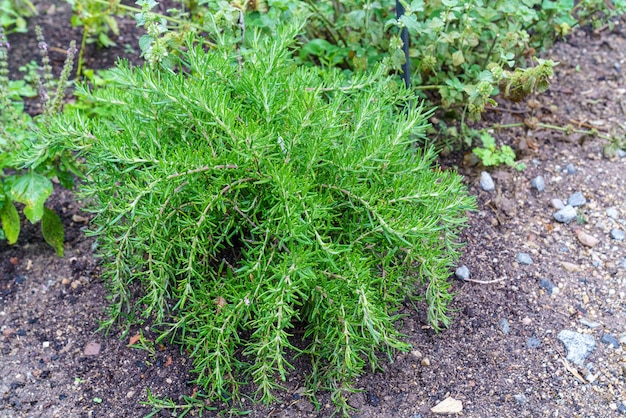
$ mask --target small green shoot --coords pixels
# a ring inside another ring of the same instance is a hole
[[[521,171],[526,167],[524,163],[516,161],[516,157],[515,153],[511,147],[507,145],[497,146],[495,139],[488,131],[484,130],[479,132],[479,137],[482,143],[482,147],[476,147],[471,151],[477,156],[478,156],[484,166],[496,166],[504,164]]]

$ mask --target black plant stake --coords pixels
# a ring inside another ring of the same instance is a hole
[[[405,62],[402,66],[403,74],[403,79],[405,83],[406,88],[409,88],[410,84],[410,73],[409,50],[409,42],[408,31],[406,27],[403,27],[401,31],[401,39],[403,43],[403,51],[405,55]],[[396,13],[398,21],[404,14],[406,10],[399,0],[396,0]]]

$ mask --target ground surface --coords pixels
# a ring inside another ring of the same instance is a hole
[[[472,279],[490,284],[455,280],[454,321],[451,328],[437,335],[425,325],[424,314],[407,309],[408,316],[402,326],[415,350],[397,356],[395,363],[383,363],[384,370],[364,375],[356,384],[364,392],[351,396],[355,417],[417,418],[434,416],[430,409],[449,396],[461,401],[466,417],[606,417],[626,415],[626,242],[611,238],[611,229],[626,230],[626,158],[602,156],[605,141],[543,130],[518,129],[496,133],[497,138],[520,149],[528,168],[520,172],[502,168],[491,171],[497,189],[489,193],[479,188],[480,167],[458,164],[479,204],[479,211],[470,214],[470,227],[462,237],[468,243],[460,264],[468,266]],[[127,347],[131,337],[143,330],[135,327],[125,336],[117,329],[106,335],[96,332],[107,301],[90,241],[82,234],[89,220],[70,193],[58,191],[52,205],[62,216],[67,232],[66,258],[58,258],[44,242],[37,227],[26,226],[17,246],[0,245],[0,417],[143,417],[152,410],[140,403],[146,400],[146,390],[178,401],[182,395],[191,395],[197,388],[188,383],[190,361],[174,347],[159,345],[151,352]],[[579,31],[548,55],[560,63],[550,91],[537,98],[540,103],[534,114],[541,122],[562,125],[569,123],[624,135],[626,99],[626,27],[618,25],[614,31]],[[281,403],[267,407],[244,404],[253,417],[328,417],[332,412],[330,399],[323,394],[319,411],[300,393],[304,368],[294,370]],[[57,67],[70,39],[79,39],[80,31],[65,27],[69,19],[67,4],[45,5],[36,21],[44,28]],[[124,23],[118,48],[104,51],[90,47],[86,54],[88,68],[107,67],[118,53],[137,47],[133,23]],[[578,365],[566,360],[568,352],[557,336],[565,329],[591,336],[595,344],[588,358]],[[581,192],[587,202],[578,208],[578,219],[566,225],[555,221],[553,199],[567,200],[575,192]],[[11,37],[11,69],[37,57],[32,33]],[[527,107],[505,110],[510,105],[503,103],[500,110],[487,116],[494,122],[511,124],[531,115]],[[531,187],[531,180],[540,174],[546,182],[542,193]],[[531,256],[532,265],[517,262],[519,252]],[[147,340],[152,337],[147,327],[143,331]],[[214,405],[223,412],[225,405]]]

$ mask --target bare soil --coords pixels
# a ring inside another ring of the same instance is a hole
[[[626,261],[626,242],[610,238],[611,229],[626,230],[626,158],[603,156],[604,140],[544,129],[516,128],[493,133],[500,143],[513,144],[528,167],[522,171],[499,167],[489,170],[496,181],[496,191],[484,192],[478,184],[483,167],[471,165],[471,159],[462,155],[446,158],[441,165],[456,168],[465,175],[470,192],[478,197],[479,211],[469,214],[470,226],[461,237],[467,243],[460,263],[469,267],[472,282],[454,279],[453,325],[437,335],[426,324],[424,312],[407,305],[402,328],[415,350],[398,354],[393,363],[383,361],[381,370],[363,375],[355,386],[363,391],[350,396],[355,418],[385,417],[412,418],[435,416],[430,409],[449,396],[463,402],[462,417],[606,417],[626,415]],[[0,241],[0,417],[143,417],[153,410],[144,404],[148,392],[182,403],[181,396],[194,394],[199,389],[191,384],[190,361],[177,347],[159,344],[153,352],[128,347],[130,338],[142,331],[147,339],[154,338],[147,323],[108,333],[96,332],[105,314],[106,294],[92,250],[93,242],[84,235],[89,219],[70,192],[57,189],[51,207],[62,215],[67,237],[65,258],[58,258],[42,239],[38,226],[24,224],[21,239],[14,247]],[[559,62],[551,89],[537,98],[532,107],[503,103],[487,116],[490,123],[516,123],[533,116],[540,122],[623,135],[626,127],[625,103],[626,28],[623,21],[612,30],[578,30],[546,55]],[[252,417],[330,417],[334,409],[327,394],[320,394],[321,408],[317,409],[301,391],[307,364],[297,362],[280,402],[267,407],[243,400]],[[65,2],[39,3],[40,15],[30,22],[42,26],[52,53],[53,63],[58,70],[70,39],[80,40],[81,30],[69,27],[70,8]],[[91,45],[85,53],[87,68],[109,68],[119,56],[135,57],[139,33],[131,20],[123,20],[116,48],[98,49]],[[564,329],[592,335],[597,345],[582,367],[566,360],[567,351],[556,335]],[[11,35],[11,71],[38,57],[33,30],[24,35]],[[566,225],[555,221],[552,199],[565,200],[579,190],[588,202],[578,209],[578,220]],[[545,178],[546,190],[540,193],[531,187],[531,180],[540,174]],[[216,410],[202,416],[228,416],[229,405],[215,403]],[[598,239],[593,248],[580,242],[579,230]],[[515,260],[520,251],[531,256],[533,264],[523,265]],[[608,335],[620,340],[616,348],[603,342]],[[549,293],[542,278],[555,285],[558,290]],[[178,410],[162,410],[156,416],[171,416]],[[574,174],[563,171],[569,163],[576,169]],[[584,323],[598,323],[594,329]]]

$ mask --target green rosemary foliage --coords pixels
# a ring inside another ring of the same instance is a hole
[[[458,251],[457,233],[465,223],[465,212],[475,206],[456,173],[433,168],[434,152],[413,148],[412,143],[423,135],[429,113],[415,104],[412,94],[393,80],[377,74],[361,74],[348,81],[339,73],[298,67],[289,51],[300,28],[290,25],[271,38],[252,35],[242,48],[220,47],[207,52],[189,39],[176,72],[161,66],[132,67],[123,62],[112,72],[115,83],[91,90],[79,86],[77,94],[98,109],[96,117],[87,117],[77,109],[62,115],[46,127],[50,147],[77,148],[86,165],[88,180],[82,185],[86,203],[95,215],[93,223],[112,305],[110,325],[129,309],[154,318],[163,338],[182,342],[193,358],[198,382],[211,398],[231,398],[247,375],[257,386],[259,399],[268,403],[291,369],[290,356],[296,353],[309,355],[314,365],[310,385],[335,390],[337,399],[367,364],[375,368],[380,354],[409,348],[394,325],[405,298],[427,299],[429,321],[436,330],[449,323],[445,308],[450,299],[448,277]],[[303,327],[305,350],[297,349],[294,327]],[[143,292],[137,300],[131,291],[132,284],[140,284]]]

